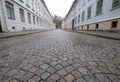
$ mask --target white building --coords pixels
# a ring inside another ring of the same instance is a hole
[[[63,27],[66,28],[80,29],[89,30],[116,30],[120,29],[120,0],[74,0],[73,4],[70,9],[67,15],[64,20],[63,25],[64,23]]]
[[[1,31],[8,32],[20,31],[25,30],[30,30],[45,29],[51,29],[52,25],[52,17],[44,1],[42,0],[0,0],[0,33]]]

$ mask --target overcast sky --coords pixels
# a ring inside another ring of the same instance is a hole
[[[53,15],[57,14],[56,15],[63,17],[67,14],[72,4],[73,0],[44,0],[51,14]]]

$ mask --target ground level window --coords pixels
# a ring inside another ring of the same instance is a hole
[[[112,24],[112,28],[117,28],[118,22],[119,21],[113,21]]]
[[[83,29],[83,25],[81,28]]]
[[[99,27],[99,24],[96,24],[96,29],[100,28]]]
[[[2,28],[1,21],[0,22],[0,32],[2,32]]]
[[[87,25],[87,29],[89,29],[89,25]]]

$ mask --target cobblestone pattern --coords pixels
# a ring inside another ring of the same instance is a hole
[[[19,37],[8,38],[1,40],[0,41],[0,82],[120,82],[120,42],[118,41],[101,38],[75,33],[59,30],[55,30],[53,31],[28,35],[23,36]]]

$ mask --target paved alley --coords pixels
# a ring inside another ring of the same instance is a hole
[[[54,30],[45,32],[32,34],[21,36],[13,37],[4,39],[0,39],[0,82],[120,82],[120,41],[103,38],[101,38],[93,36],[70,32],[57,29],[59,30]]]

